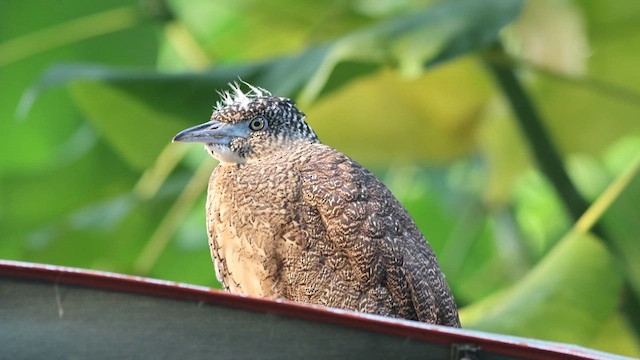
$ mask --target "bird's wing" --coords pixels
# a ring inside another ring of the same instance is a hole
[[[433,252],[425,239],[405,209],[385,186],[365,168],[345,155],[322,145],[321,151],[316,151],[313,161],[309,162],[301,171],[305,201],[316,208],[323,224],[327,238],[350,258],[360,281],[369,286],[380,286],[390,293],[399,316],[434,323],[459,326],[456,307]]]

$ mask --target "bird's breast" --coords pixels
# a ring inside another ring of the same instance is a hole
[[[207,220],[211,250],[219,277],[226,287],[233,292],[263,297],[279,297],[280,276],[283,260],[283,255],[292,250],[282,248],[299,246],[292,239],[298,239],[297,234],[291,234],[290,227],[296,221],[295,216],[297,210],[291,207],[298,203],[300,198],[299,181],[294,170],[284,165],[262,166],[238,165],[220,165],[212,175],[208,191],[207,208]]]

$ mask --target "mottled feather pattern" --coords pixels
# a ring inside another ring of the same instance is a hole
[[[210,247],[217,275],[225,289],[237,293],[274,299],[279,298],[364,312],[459,327],[457,308],[434,253],[408,213],[382,182],[362,166],[347,156],[321,143],[292,100],[273,96],[265,90],[250,86],[249,92],[243,93],[238,84],[234,84],[231,91],[223,93],[210,120],[212,124],[227,123],[245,129],[251,119],[265,119],[265,128],[243,137],[234,137],[224,150],[237,155],[238,162],[220,162],[210,177],[207,202],[207,226]],[[204,144],[213,147],[219,152],[223,144]]]
[[[432,251],[408,214],[383,184],[367,170],[339,152],[319,143],[300,141],[295,148],[259,161],[251,165],[228,165],[218,168],[213,174],[209,194],[208,234],[212,240],[212,254],[221,272],[221,280],[230,291],[270,298],[286,298],[291,300],[448,325],[459,326],[456,308]],[[244,273],[241,279],[233,276]],[[261,250],[255,251],[253,246],[258,246]],[[245,281],[248,277],[258,281]]]

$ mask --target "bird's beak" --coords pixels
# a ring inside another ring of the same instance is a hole
[[[228,145],[233,138],[240,137],[247,138],[249,135],[250,130],[241,123],[235,123],[235,124],[211,120],[211,121],[186,129],[177,134],[172,140],[172,142],[196,142],[214,144]]]

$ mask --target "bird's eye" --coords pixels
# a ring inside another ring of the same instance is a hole
[[[260,117],[256,117],[249,122],[249,128],[254,131],[264,130],[266,123],[264,118]]]

